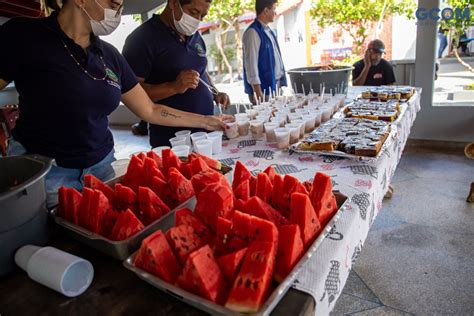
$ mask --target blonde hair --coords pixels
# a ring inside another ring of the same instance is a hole
[[[67,1],[68,0],[41,0],[41,9],[44,13],[47,17],[48,16],[54,11],[60,11],[63,6]]]

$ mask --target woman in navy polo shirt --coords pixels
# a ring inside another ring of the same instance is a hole
[[[153,103],[138,83],[135,75],[119,52],[112,46],[101,40],[97,36],[111,34],[120,23],[121,1],[117,0],[43,0],[43,7],[53,13],[49,17],[37,19],[21,18],[13,19],[0,27],[0,90],[13,80],[19,93],[20,116],[17,122],[9,148],[9,154],[39,154],[54,158],[57,164],[46,177],[46,186],[48,194],[47,206],[53,206],[57,201],[57,190],[62,185],[82,189],[83,174],[91,173],[105,181],[114,175],[110,165],[114,158],[114,144],[112,135],[108,127],[108,115],[116,109],[121,101],[134,113],[141,118],[155,124],[170,126],[182,126],[212,130],[226,128],[222,121],[230,117],[205,116],[181,111],[166,106]]]

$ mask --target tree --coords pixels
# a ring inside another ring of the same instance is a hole
[[[218,27],[218,31],[216,34],[216,45],[222,57],[222,61],[223,61],[231,78],[232,83],[233,74],[232,67],[225,53],[225,45],[227,33],[234,27],[235,33],[234,38],[236,45],[235,54],[237,57],[239,74],[241,73],[243,68],[242,55],[242,46],[241,33],[239,21],[239,17],[249,10],[253,9],[255,5],[255,0],[221,0],[217,1],[213,1],[206,19],[208,21],[217,23]]]
[[[353,47],[354,51],[358,56],[364,51],[362,46],[366,39],[372,23],[377,22],[381,22],[385,17],[393,15],[404,15],[409,18],[413,18],[416,5],[414,0],[326,0],[312,0],[311,16],[315,19],[320,27],[324,27],[330,25],[340,25],[343,29],[349,33],[353,40]]]
[[[441,11],[442,19],[440,23],[440,28],[445,31],[446,35],[451,31],[453,46],[453,50],[456,57],[460,63],[470,71],[474,73],[474,69],[467,63],[463,61],[459,55],[458,49],[460,46],[460,40],[462,35],[466,33],[470,26],[474,26],[474,5],[472,0],[448,0],[447,4],[451,9]]]
[[[225,67],[223,57],[221,53],[217,47],[218,46],[214,44],[210,46],[209,52],[209,56],[211,56],[215,61],[218,68],[218,74],[221,74],[224,67]],[[229,62],[230,62],[234,61],[236,57],[236,53],[234,49],[235,48],[227,47],[223,50],[225,51],[225,56]]]

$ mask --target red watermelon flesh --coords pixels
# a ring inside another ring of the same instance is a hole
[[[305,181],[304,183],[303,181],[303,186],[304,186],[307,192],[311,192],[312,190],[313,184],[309,181]]]
[[[113,229],[111,234],[110,239],[117,241],[125,240],[134,235],[143,229],[144,225],[140,221],[133,212],[128,209],[124,212],[120,212],[117,219],[116,223]]]
[[[241,249],[231,253],[223,256],[217,259],[217,262],[221,270],[229,284],[233,284],[233,283],[243,261],[245,254],[246,254],[248,247]]]
[[[192,160],[191,163],[193,174],[194,175],[195,175],[202,172],[207,172],[212,170],[201,157],[197,157]]]
[[[74,218],[68,219],[68,213],[70,209],[69,202],[67,195],[69,189],[63,186],[59,188],[58,193],[58,216],[71,222],[74,222]]]
[[[177,206],[188,200],[194,196],[194,190],[191,181],[187,179],[182,175],[180,171],[173,167],[169,169],[168,181],[168,185],[170,189],[172,196],[175,201],[175,206]]]
[[[191,180],[193,176],[193,172],[191,163],[183,163],[181,166],[181,172],[187,179]]]
[[[236,164],[234,172],[232,185],[232,189],[235,189],[242,183],[246,180],[250,180],[253,177],[249,170],[239,161],[237,161]]]
[[[218,217],[217,221],[216,236],[214,246],[215,244],[215,250],[217,254],[222,255],[228,254],[235,251],[243,248],[248,245],[248,241],[237,237],[233,229],[233,224],[231,220],[222,217]]]
[[[134,262],[135,266],[155,275],[167,282],[174,284],[175,281],[179,274],[181,269],[179,264],[165,236],[162,231],[158,230],[158,231],[149,236],[143,240],[141,247]]]
[[[250,197],[252,197],[256,195],[256,192],[257,178],[253,176],[249,179],[250,195]]]
[[[246,202],[240,199],[234,199],[234,210],[236,210],[243,211],[245,207],[245,204]]]
[[[85,228],[88,228],[89,222],[89,211],[90,211],[93,198],[94,194],[94,190],[84,187],[83,189],[81,203],[79,207],[78,214],[78,225]]]
[[[180,170],[181,166],[181,161],[174,153],[171,149],[164,149],[162,151],[163,171],[165,175],[167,175],[170,168],[174,167],[175,168],[179,170]]]
[[[235,210],[233,221],[233,230],[236,237],[246,241],[251,242],[255,240],[262,241],[272,242],[276,244],[278,243],[278,231],[276,225],[269,221],[247,214]]]
[[[184,266],[188,257],[191,253],[202,246],[203,246],[203,242],[195,231],[191,226],[183,225],[179,225],[181,226],[176,226],[169,229],[166,234],[168,240],[179,260]]]
[[[274,180],[276,173],[275,169],[271,166],[268,166],[264,171],[264,173],[268,175],[268,177],[270,180],[273,186]]]
[[[138,188],[139,186],[144,184],[143,173],[143,162],[141,159],[134,155],[132,157],[128,166],[126,174],[125,174],[123,179],[122,184],[128,187],[129,187],[136,192],[138,192]]]
[[[81,203],[82,198],[82,194],[73,188],[69,188],[61,187],[58,192],[59,196],[58,216],[59,216],[68,221],[77,225],[78,223],[78,215]]]
[[[188,291],[203,297],[214,302],[219,302],[225,291],[225,279],[212,253],[211,248],[207,245],[206,245],[190,254],[182,273],[178,278],[176,284],[180,287]]]
[[[146,155],[144,152],[141,152],[137,154],[136,157],[143,161],[145,159]]]
[[[246,202],[242,211],[248,214],[270,221],[276,225],[276,226],[285,225],[289,223],[287,219],[274,209],[270,205],[256,196],[251,198]]]
[[[138,198],[136,193],[130,188],[121,184],[116,184],[115,189],[115,205],[118,210],[123,211],[129,209],[133,212],[138,215]],[[138,193],[138,186],[137,191]]]
[[[324,227],[337,211],[337,202],[335,197],[332,191],[332,184],[331,177],[325,174],[317,172],[315,176],[313,183],[313,188],[310,194],[311,202],[315,210],[319,220]]]
[[[257,177],[256,184],[256,193],[255,195],[260,198],[267,203],[271,202],[273,187],[272,183],[271,183],[270,179],[266,173],[259,173]]]
[[[86,174],[84,177],[84,186],[92,189],[101,191],[107,198],[112,205],[114,203],[115,193],[113,189],[91,174]]]
[[[162,158],[152,150],[147,153],[147,157],[151,158],[155,161],[157,168],[161,169],[162,168],[163,168]]]
[[[291,198],[291,202],[290,223],[296,224],[300,227],[302,240],[306,250],[316,238],[318,234],[321,229],[321,226],[316,214],[307,195],[300,193],[293,193]]]
[[[283,185],[281,188],[280,194],[276,196],[276,200],[274,203],[274,207],[278,210],[287,218],[289,218],[290,212],[291,194],[295,192],[299,192],[304,188],[301,184],[296,178],[289,175],[286,175],[283,180]]]
[[[185,208],[176,211],[175,216],[175,226],[186,225],[192,227],[198,236],[200,238],[205,241],[210,237],[210,232],[208,228],[191,210]]]
[[[170,212],[170,208],[148,187],[140,187],[138,196],[139,206],[139,217],[144,225],[148,225],[160,218],[164,215]]]
[[[234,194],[236,198],[241,200],[243,201],[247,201],[250,197],[250,189],[249,180],[245,180],[235,189],[234,190]]]
[[[283,187],[283,177],[278,174],[276,174],[274,178],[273,187],[272,197],[271,204],[276,210],[280,211],[279,208],[279,203],[278,203],[280,196],[281,198]]]
[[[230,216],[233,210],[233,202],[234,198],[233,193],[230,188],[216,184],[212,184],[204,189],[197,197],[197,203],[195,209],[195,214],[199,216],[203,222],[211,227],[213,231],[216,231],[216,224],[218,215],[226,218]]]
[[[191,180],[192,185],[196,196],[198,196],[200,192],[202,192],[203,189],[212,184],[218,183],[220,185],[230,188],[230,186],[227,180],[223,175],[218,172],[211,170],[207,170],[209,171],[199,173],[194,175]]]
[[[158,177],[154,177],[152,180],[151,187],[152,191],[156,193],[168,207],[174,207],[175,201],[173,198],[171,191],[167,183],[162,179]]]
[[[144,187],[145,185],[149,187],[151,186],[152,179],[156,176],[162,179],[165,179],[165,177],[161,171],[160,171],[156,165],[156,162],[151,158],[146,157],[144,161],[144,165],[143,169],[145,182],[143,185]]]
[[[106,225],[105,224],[107,211],[112,208],[106,196],[99,190],[95,190],[93,195],[88,214],[88,225],[86,228],[95,233],[100,235],[104,235]]]
[[[192,161],[197,158],[199,157],[200,158],[207,164],[209,168],[219,171],[222,169],[222,165],[220,161],[213,159],[207,156],[202,155],[198,153],[191,153],[188,157],[190,161]]]
[[[108,237],[110,237],[117,221],[120,212],[112,208],[109,208],[106,213],[104,223],[104,229],[103,236]]]
[[[271,289],[272,278],[275,265],[276,244],[267,242],[253,242],[249,247],[246,254],[241,268],[235,280],[225,306],[234,311],[245,313],[253,313],[258,312],[260,308],[265,301]]]
[[[301,238],[301,232],[299,226],[296,224],[292,224],[290,225],[284,225],[279,228],[279,238],[278,251],[276,265],[275,280],[278,282],[282,282],[288,275],[297,263],[303,254],[304,250],[303,246],[303,242]]]

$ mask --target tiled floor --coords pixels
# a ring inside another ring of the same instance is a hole
[[[474,181],[474,162],[460,155],[436,152],[407,150],[404,154],[392,182],[395,190],[392,200],[384,200],[384,206],[371,229],[361,254],[350,275],[342,294],[333,311],[333,315],[470,315],[474,314],[474,205],[466,202],[471,182]]]
[[[474,204],[465,203],[470,184],[474,179],[474,162],[461,155],[408,149],[404,154],[392,182],[395,189],[394,196],[389,200],[384,200],[384,206],[371,229],[361,254],[350,275],[342,294],[333,311],[333,315],[454,315],[474,315]],[[148,138],[133,136],[129,129],[113,128],[117,159],[128,158],[130,154],[149,149]]]

